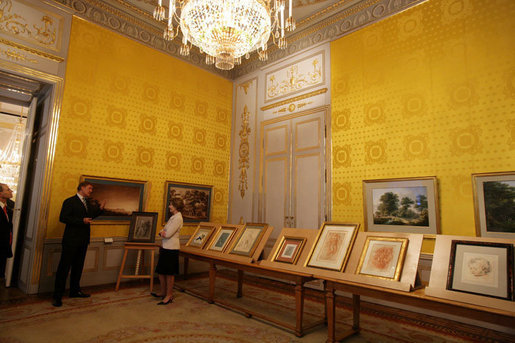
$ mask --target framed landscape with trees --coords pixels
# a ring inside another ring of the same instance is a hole
[[[440,225],[438,204],[437,181],[436,177],[416,177],[412,178],[393,179],[373,180],[363,180],[363,189],[365,220],[365,230],[373,231],[400,232],[430,234],[436,234],[440,232]]]
[[[494,173],[480,173],[472,175],[472,179],[474,192],[476,232],[478,236],[487,237],[507,238],[511,239],[515,238],[515,172],[498,172]]]

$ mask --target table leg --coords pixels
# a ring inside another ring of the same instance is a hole
[[[122,260],[118,277],[115,289],[115,291],[118,291],[122,275],[123,275],[124,268],[128,252],[128,250],[126,247],[124,253]]]
[[[188,275],[189,261],[189,257],[184,257],[184,272],[183,270],[184,277],[183,275],[185,281],[186,279],[187,281]]]
[[[153,292],[154,276],[154,263],[155,253],[155,249],[152,249],[151,252],[151,258],[150,273],[150,292]]]
[[[298,338],[303,336],[303,316],[304,296],[304,292],[303,281],[301,280],[297,280],[296,283],[295,289],[296,311],[296,323],[295,334]]]
[[[241,298],[243,294],[242,295],[243,285],[243,281],[244,271],[242,270],[238,270],[238,280],[237,278],[238,285],[237,298]]]
[[[353,324],[352,329],[356,331],[357,333],[360,329],[360,295],[353,294],[352,298],[353,304]]]
[[[334,289],[331,284],[326,288],[325,292],[326,302],[325,300],[326,306],[327,326],[328,330],[328,334],[327,343],[334,343],[335,341],[335,296]]]
[[[142,250],[140,249],[138,249],[136,265],[135,270],[135,275],[139,275],[139,272],[141,261]]]
[[[209,277],[209,289],[207,302],[211,304],[214,303],[215,284],[216,274],[216,266],[214,262],[210,262]]]

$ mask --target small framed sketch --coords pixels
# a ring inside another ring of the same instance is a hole
[[[451,244],[451,251],[449,263],[449,269],[446,289],[450,290],[475,294],[507,300],[513,300],[513,244],[475,241],[467,241],[453,240]]]
[[[399,281],[401,274],[409,240],[408,238],[385,237],[379,237],[368,236],[365,242],[363,250],[355,273],[358,274],[391,280]]]
[[[296,264],[299,257],[306,242],[306,238],[302,237],[295,237],[283,236],[276,252],[275,252],[273,261],[287,263],[292,264]]]
[[[365,230],[370,231],[397,232],[431,234],[438,234],[440,230],[439,209],[438,202],[437,181],[437,177],[417,177],[413,178],[372,180],[363,180],[363,187],[364,208],[365,216]]]
[[[358,230],[359,224],[349,224],[323,223],[318,235],[315,243],[306,263],[306,266],[311,267],[340,271],[344,270],[353,244]]]
[[[236,254],[251,257],[254,253],[254,252],[262,238],[268,226],[267,224],[247,223],[241,232],[230,252],[230,254]]]
[[[155,236],[158,213],[156,212],[133,212],[132,214],[129,231],[128,242],[134,242],[155,243]]]
[[[472,179],[474,191],[475,219],[477,236],[515,239],[515,172],[500,172],[498,173],[489,173],[473,174]]]
[[[229,245],[233,238],[237,234],[238,227],[226,226],[222,225],[215,235],[208,249],[209,250],[224,252]]]
[[[216,226],[206,225],[199,225],[196,230],[187,243],[186,246],[198,248],[203,249],[209,240],[211,236],[215,230]]]

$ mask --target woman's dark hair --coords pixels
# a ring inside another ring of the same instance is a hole
[[[182,211],[184,208],[184,203],[182,199],[180,198],[172,198],[170,202],[177,210],[177,211],[182,212]]]

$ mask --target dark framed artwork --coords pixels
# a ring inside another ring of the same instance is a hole
[[[182,212],[183,220],[186,223],[190,223],[209,222],[210,218],[212,198],[212,192],[213,186],[196,184],[184,183],[172,181],[165,181],[165,192],[163,213],[165,214],[163,217],[163,226],[172,215],[168,207],[172,198],[177,198],[182,199],[185,207]]]
[[[133,212],[132,214],[130,226],[129,231],[128,241],[130,242],[155,243],[155,237],[158,214],[157,212]]]
[[[476,232],[478,236],[515,239],[515,172],[497,172],[495,173],[477,173],[472,175],[474,194]]]
[[[286,263],[291,264],[296,264],[298,259],[299,258],[307,239],[304,237],[299,237],[283,236],[277,250],[274,255],[274,261]]]
[[[97,208],[101,203],[105,201],[105,206],[102,215],[94,219],[95,224],[113,224],[130,223],[132,212],[143,212],[146,199],[147,186],[148,182],[142,181],[91,176],[81,176],[80,181],[89,181],[93,186],[93,190],[87,204]]]
[[[451,243],[451,249],[447,285],[448,290],[463,292],[507,300],[513,300],[513,244],[475,241],[453,240]]]
[[[430,177],[421,177],[375,180],[363,180],[363,191],[365,222],[365,230],[370,231],[395,232],[430,234],[438,234],[440,230],[437,178],[432,176]]]

